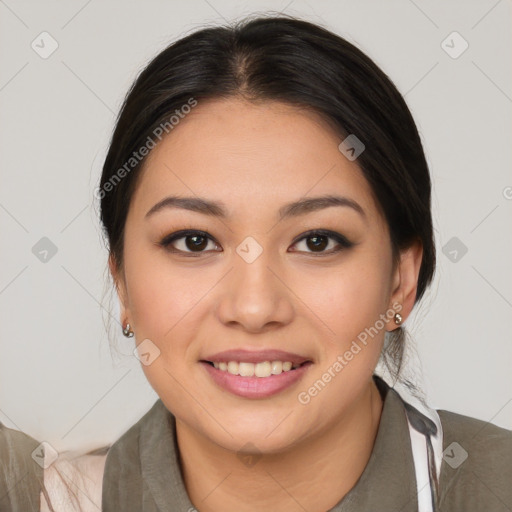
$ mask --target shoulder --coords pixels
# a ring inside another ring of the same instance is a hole
[[[443,449],[448,448],[450,444],[457,443],[467,452],[469,464],[483,463],[492,460],[493,465],[503,464],[503,469],[512,470],[512,431],[482,420],[453,412],[442,410],[437,410],[442,423],[444,439]],[[454,444],[453,449],[458,448]]]
[[[129,427],[112,445],[108,451],[106,465],[110,475],[117,474],[119,476],[127,471],[134,471],[139,466],[140,456],[140,443],[141,433],[147,425],[155,406],[154,406],[134,424]]]
[[[162,413],[166,412],[165,406],[159,398],[144,415],[113,443],[108,452],[107,457],[107,464],[111,464],[114,461],[119,461],[119,459],[135,464],[139,460],[141,433],[145,430],[156,427],[155,422],[160,421]]]
[[[23,510],[30,511],[39,509],[39,500],[43,471],[42,466],[37,463],[38,451],[40,443],[30,436],[20,431],[8,428],[0,422],[0,511]]]
[[[32,451],[36,449],[40,443],[30,436],[20,431],[6,427],[3,423],[0,422],[0,453],[2,456],[2,461],[30,461],[35,462],[32,458]]]
[[[143,432],[157,429],[156,423],[165,409],[161,400],[157,400],[149,410],[142,417],[114,442],[107,453],[103,483],[103,504],[111,508],[114,503],[116,510],[129,509],[141,503],[144,484],[142,476],[141,459],[141,449],[143,442]]]
[[[479,419],[444,410],[437,410],[443,430],[443,453],[440,478],[440,502],[442,511],[455,510],[465,507],[469,510],[479,510],[508,511],[512,509],[512,431]]]

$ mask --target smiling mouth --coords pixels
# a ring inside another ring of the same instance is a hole
[[[311,364],[313,363],[309,360],[299,364],[294,364],[289,361],[266,361],[255,363],[239,361],[224,361],[220,362],[202,361],[200,362],[208,364],[221,372],[225,372],[234,375],[245,377],[256,377],[263,378],[270,377],[274,375],[279,375],[283,373],[291,372],[303,366]]]

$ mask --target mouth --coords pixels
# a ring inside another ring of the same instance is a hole
[[[294,371],[306,365],[312,364],[312,361],[308,360],[301,363],[294,363],[290,361],[283,361],[279,360],[269,361],[264,361],[255,363],[244,361],[212,361],[202,360],[199,362],[207,364],[214,368],[232,375],[244,377],[248,377],[267,378],[273,375],[279,375],[283,373]]]
[[[212,355],[200,360],[199,362],[213,383],[223,390],[240,397],[255,399],[267,398],[282,392],[287,389],[291,389],[302,379],[314,362],[311,358],[278,350],[265,350],[257,352],[248,350],[232,350]]]

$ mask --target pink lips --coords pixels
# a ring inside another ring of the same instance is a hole
[[[310,359],[293,353],[277,350],[249,351],[241,349],[237,350],[229,350],[211,355],[199,362],[216,384],[223,389],[237,396],[255,399],[266,398],[281,392],[290,387],[301,379],[312,364]],[[216,368],[208,362],[228,362],[230,361],[257,363],[267,361],[290,361],[294,366],[302,365],[295,369],[266,377],[242,377]]]

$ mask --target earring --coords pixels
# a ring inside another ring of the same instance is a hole
[[[124,336],[130,338],[134,336],[134,333],[132,329],[131,328],[129,323],[127,323],[125,327],[124,326],[122,330]]]
[[[395,324],[400,325],[402,322],[402,316],[398,313],[396,313],[394,317]]]

